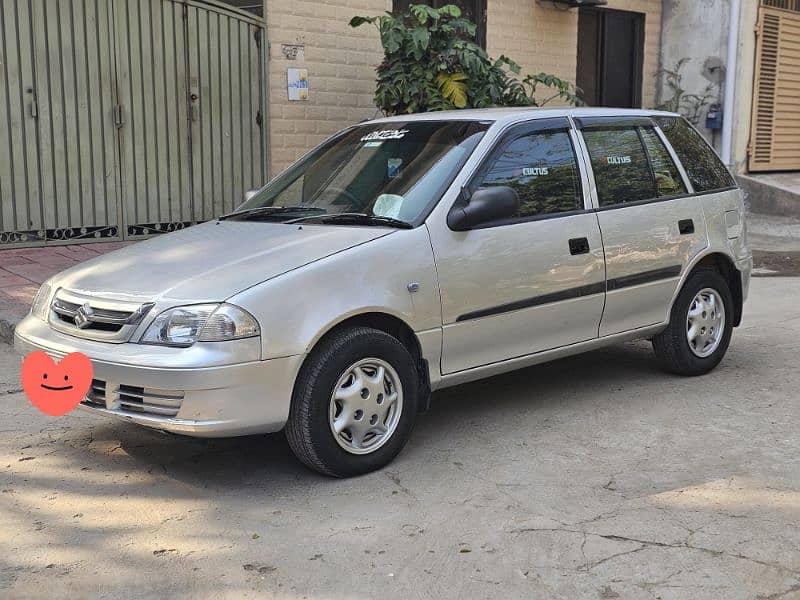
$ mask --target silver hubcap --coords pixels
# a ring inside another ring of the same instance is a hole
[[[359,361],[348,368],[338,380],[331,398],[329,412],[329,422],[331,430],[338,444],[346,451],[353,454],[368,454],[383,446],[391,437],[397,428],[402,413],[403,399],[402,386],[397,372],[385,361],[374,358],[368,358]]]
[[[725,313],[724,304],[719,294],[711,288],[705,288],[696,295],[689,308],[687,320],[687,338],[691,351],[697,356],[703,358],[708,357],[716,351],[722,339],[725,325]]]

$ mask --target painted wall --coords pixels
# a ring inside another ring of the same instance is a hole
[[[747,151],[750,138],[754,88],[756,41],[755,29],[758,19],[758,3],[754,0],[742,0],[739,30],[739,41],[738,60],[736,78],[736,89],[732,157],[733,165],[737,173],[746,173],[748,156]]]
[[[729,19],[729,0],[663,0],[662,64],[665,69],[673,69],[681,59],[689,59],[681,70],[682,78],[681,86],[688,94],[711,95],[711,102],[721,104],[723,100]],[[698,129],[719,149],[722,132],[706,129],[705,122],[708,107],[704,107],[699,115]],[[672,94],[663,77],[660,83],[660,100],[667,100]]]
[[[728,44],[730,9],[730,0],[664,0],[662,46],[662,64],[667,68],[671,68],[683,57],[691,58],[683,70],[682,86],[688,93],[703,94],[708,84],[712,85],[711,92],[719,104],[723,104]],[[754,81],[756,35],[754,31],[758,15],[758,0],[742,0],[739,27],[738,56],[735,77],[736,83],[733,115],[725,116],[734,120],[732,159],[732,167],[738,172],[746,172],[747,150],[750,138],[751,117]],[[721,149],[721,131],[713,132],[705,128],[705,109],[698,128],[714,145],[717,150]],[[670,93],[662,81],[660,85],[661,99],[666,98]]]

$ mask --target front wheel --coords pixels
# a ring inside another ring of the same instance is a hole
[[[296,456],[309,467],[326,475],[344,477],[370,472],[387,464],[401,451],[409,436],[417,410],[419,383],[418,374],[411,354],[397,339],[379,330],[359,327],[334,333],[312,352],[302,369],[295,386],[286,433],[289,444]]]
[[[683,375],[694,376],[707,373],[716,367],[725,355],[732,335],[733,301],[727,282],[717,271],[701,268],[689,277],[677,298],[671,312],[669,324],[665,330],[653,338],[653,345],[656,356],[662,367],[671,372]]]

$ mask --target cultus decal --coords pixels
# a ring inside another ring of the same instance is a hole
[[[632,161],[631,156],[608,156],[607,159],[608,164],[616,165],[625,164],[630,164]]]
[[[549,174],[549,168],[545,167],[544,168],[538,167],[533,168],[523,168],[522,171],[523,176],[543,176]]]

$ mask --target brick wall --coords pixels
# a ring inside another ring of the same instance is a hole
[[[376,28],[365,25],[357,29],[349,28],[348,21],[355,15],[377,15],[391,9],[391,0],[267,0],[265,4],[270,55],[268,65],[270,86],[269,103],[269,122],[271,174],[275,175],[308,150],[344,126],[377,115],[373,104],[375,68],[382,58],[382,52]],[[287,98],[287,67],[307,68],[309,72],[309,101],[291,103]],[[285,59],[282,44],[304,45],[304,57],[297,60]]]
[[[505,55],[521,64],[523,74],[545,71],[571,82],[575,82],[576,70],[578,16],[577,10],[560,10],[548,5],[542,5],[534,0],[487,0],[487,52],[493,57]]]
[[[274,176],[306,151],[346,125],[375,116],[377,112],[373,104],[375,68],[383,57],[376,29],[367,25],[354,30],[347,25],[353,15],[376,15],[391,9],[392,0],[266,0],[265,5],[270,55],[268,65],[270,84],[269,107],[270,157],[271,172]],[[505,54],[521,63],[524,72],[550,72],[574,83],[576,77],[578,10],[563,11],[536,0],[488,0],[487,49],[493,57]],[[643,101],[645,106],[654,106],[661,30],[661,0],[609,0],[608,7],[646,13]],[[307,102],[288,102],[286,70],[291,67],[307,68],[309,72],[310,96]],[[283,53],[283,44],[302,45],[305,53],[297,60],[288,60]]]
[[[549,72],[574,83],[576,77],[577,59],[578,11],[558,9],[546,2],[540,3],[535,0],[489,0],[487,20],[487,51],[494,57],[504,54],[520,63],[524,73]],[[659,68],[659,57],[661,22],[661,0],[609,0],[607,8],[640,12],[645,13],[645,50],[643,70],[643,106],[648,107],[655,105],[656,91],[656,79]]]

